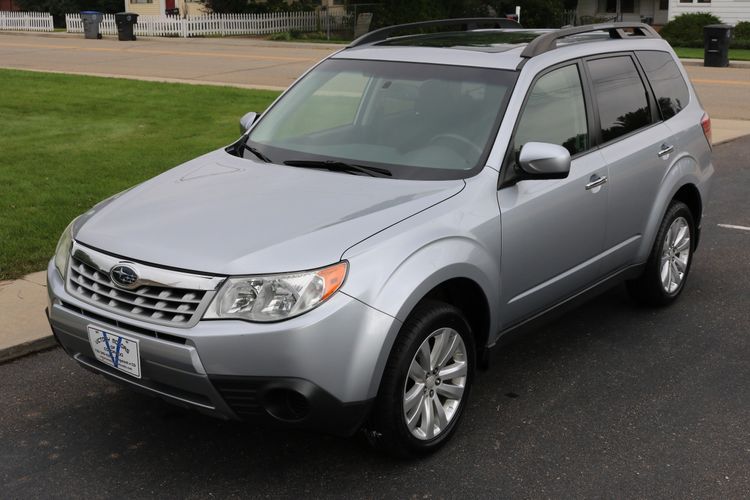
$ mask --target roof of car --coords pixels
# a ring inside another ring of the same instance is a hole
[[[609,23],[605,24],[563,28],[556,30],[524,29],[520,27],[481,29],[473,29],[423,34],[409,34],[401,36],[391,36],[400,25],[379,31],[387,31],[379,36],[377,31],[364,36],[333,56],[340,59],[355,59],[396,61],[482,67],[501,69],[516,69],[526,60],[552,52],[561,58],[579,57],[584,53],[596,53],[645,48],[663,48],[665,43],[653,29],[640,23]],[[429,23],[417,23],[403,27],[427,25]],[[448,24],[446,20],[440,20],[441,25]],[[469,20],[455,20],[460,23]]]

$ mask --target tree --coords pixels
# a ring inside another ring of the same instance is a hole
[[[264,13],[286,11],[305,11],[314,9],[316,3],[311,0],[300,0],[289,3],[283,0],[268,0],[264,2],[259,2],[251,0],[206,0],[206,4],[213,12],[220,13]]]
[[[83,10],[93,10],[105,13],[114,13],[123,11],[124,4],[122,0],[17,0],[20,10],[25,11],[48,12],[52,14],[55,26],[64,28],[65,24],[64,15],[79,12]]]

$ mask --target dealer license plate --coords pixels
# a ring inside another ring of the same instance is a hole
[[[88,329],[89,340],[95,356],[98,361],[137,378],[141,378],[140,358],[139,349],[139,340],[111,333],[89,324]]]

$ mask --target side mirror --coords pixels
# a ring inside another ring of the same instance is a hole
[[[553,144],[536,142],[528,142],[521,149],[518,162],[522,170],[528,175],[530,179],[560,179],[565,178],[569,175],[571,160],[570,154],[568,150],[561,146]]]
[[[241,135],[244,135],[257,119],[259,116],[259,114],[255,112],[247,112],[240,120],[240,127]]]

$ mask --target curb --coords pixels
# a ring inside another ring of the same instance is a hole
[[[695,66],[704,67],[704,62],[702,59],[684,58],[680,58],[680,60],[684,66]],[[729,68],[750,68],[750,61],[738,61],[730,60]],[[721,67],[717,69],[722,69]]]
[[[714,142],[711,144],[712,148],[713,148],[719,145],[723,145],[737,140],[744,139],[750,137],[750,134],[745,134],[747,135],[742,135],[721,140],[721,141]]]
[[[295,40],[269,40],[261,37],[264,35],[229,35],[221,37],[191,37],[187,38],[179,37],[149,36],[137,36],[137,41],[154,42],[182,40],[188,43],[200,43],[200,40],[209,40],[229,43],[234,42],[247,43],[248,45],[295,48],[318,49],[327,51],[343,49],[348,44],[342,43],[318,42],[307,42]],[[58,31],[52,32],[33,32],[2,30],[0,34],[5,35],[66,39],[79,40],[84,40],[83,33],[75,33]],[[116,35],[104,35],[101,40],[110,41],[119,41]],[[92,40],[94,44],[98,40]],[[133,42],[127,41],[128,44]]]
[[[37,339],[13,346],[0,350],[0,364],[6,363],[28,355],[47,350],[57,347],[57,343],[52,335]]]

